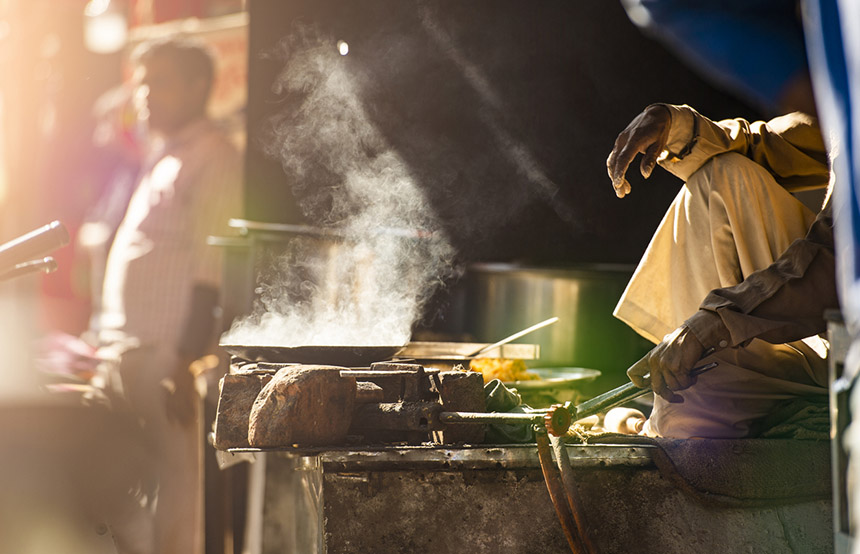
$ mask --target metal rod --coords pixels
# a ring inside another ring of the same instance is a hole
[[[536,442],[540,464],[549,495],[572,553],[577,554],[584,554],[576,534],[576,526],[567,501],[563,497],[562,486],[558,472],[552,461],[552,455],[548,435],[539,431],[536,435]]]
[[[20,263],[10,270],[0,274],[0,281],[4,281],[10,279],[23,275],[36,272],[51,273],[57,270],[58,266],[55,260],[51,255],[40,260],[35,260],[28,262]]]
[[[481,348],[466,356],[467,358],[476,356],[508,343],[534,331],[554,323],[558,321],[559,317],[553,317],[551,318],[536,324],[507,337],[497,342]]]
[[[577,486],[573,474],[569,457],[563,437],[559,437],[550,435],[549,438],[559,471],[563,488],[577,533],[583,551],[590,554],[596,552],[590,537],[584,509],[580,500]]]
[[[544,421],[545,413],[494,413],[472,412],[441,412],[439,415],[439,420],[444,423],[505,423],[509,422],[514,423],[540,423]]]
[[[365,370],[350,369],[340,371],[340,377],[352,377],[361,380],[389,377],[420,376],[422,371],[418,370],[381,370],[383,371]]]
[[[626,384],[583,402],[576,406],[575,410],[574,420],[579,420],[607,410],[630,401],[651,392],[652,390],[640,388],[632,383],[626,383]]]
[[[574,420],[579,420],[584,418],[607,410],[630,401],[651,392],[651,388],[640,388],[630,382],[583,402],[575,407],[575,412],[572,416]],[[697,375],[703,373],[717,366],[719,362],[713,362],[694,368],[690,374]]]
[[[58,220],[53,222],[10,241],[0,245],[0,270],[7,271],[13,270],[15,266],[26,261],[49,253],[69,243],[70,238],[67,228]]]

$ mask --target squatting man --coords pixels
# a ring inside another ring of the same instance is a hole
[[[609,175],[619,199],[632,191],[624,175],[636,156],[641,154],[640,171],[646,179],[658,164],[685,182],[665,214],[613,314],[657,345],[627,371],[636,386],[650,386],[656,394],[653,411],[642,432],[651,436],[735,438],[760,435],[775,423],[772,414],[796,412],[803,403],[827,406],[827,344],[817,335],[825,331],[824,310],[837,307],[832,220],[829,191],[817,215],[791,193],[828,186],[830,174],[826,149],[815,119],[798,111],[763,123],[734,119],[714,122],[687,106],[652,104],[636,117],[618,137],[606,163]],[[690,370],[712,361],[719,363],[716,368],[696,376]]]

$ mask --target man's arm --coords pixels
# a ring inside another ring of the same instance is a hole
[[[692,386],[697,378],[689,372],[705,354],[745,344],[754,337],[773,343],[783,343],[801,339],[822,332],[827,327],[822,315],[829,308],[838,307],[835,279],[835,268],[832,238],[832,219],[828,205],[813,225],[805,238],[794,242],[774,264],[749,276],[739,285],[712,291],[696,313],[628,370],[628,375],[637,386],[650,388],[671,402],[678,399],[672,392]]]
[[[783,343],[801,339],[824,331],[827,327],[823,315],[826,309],[839,307],[835,281],[835,263],[832,215],[829,200],[804,238],[796,241],[769,267],[751,274],[742,282],[732,287],[714,290],[705,298],[698,311],[684,323],[706,348],[720,349],[746,344],[754,337],[773,343]]]
[[[177,366],[173,374],[173,391],[168,397],[168,415],[183,425],[193,421],[194,410],[193,401],[195,394],[194,377],[189,369],[192,363],[209,352],[216,332],[217,312],[219,305],[219,290],[210,284],[198,283],[193,286],[191,300],[177,351],[178,357]]]
[[[826,148],[815,120],[809,116],[798,112],[775,118],[767,122],[750,122],[741,118],[712,121],[689,106],[659,104],[671,114],[671,123],[663,156],[660,161],[661,166],[684,181],[713,157],[730,152],[738,153],[747,157],[768,171],[778,183],[791,192],[826,187],[829,180],[829,171]]]
[[[795,113],[776,118],[768,122],[751,122],[741,119],[731,119],[715,122],[699,114],[687,105],[652,104],[636,117],[619,135],[607,160],[607,170],[617,195],[622,198],[632,190],[624,175],[637,154],[643,154],[639,169],[644,177],[648,178],[656,164],[685,181],[711,158],[724,153],[735,152],[750,158],[770,172],[779,184],[791,191],[826,187],[829,179],[826,149],[815,121],[805,114]]]
[[[189,206],[188,218],[192,223],[190,237],[191,248],[189,254],[194,260],[192,275],[194,279],[189,305],[176,308],[185,310],[185,321],[181,337],[177,337],[176,349],[178,361],[173,373],[174,393],[168,397],[168,415],[183,423],[191,422],[193,417],[194,377],[188,369],[191,363],[211,351],[218,336],[218,316],[220,277],[222,269],[220,252],[215,247],[207,245],[207,236],[229,233],[228,219],[242,214],[241,160],[237,153],[223,142],[212,135],[198,146],[200,151],[194,158],[195,166],[188,168],[189,172],[193,171],[193,196]]]

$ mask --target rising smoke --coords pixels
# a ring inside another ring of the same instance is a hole
[[[337,229],[338,238],[298,237],[279,258],[275,276],[261,283],[258,304],[253,314],[235,323],[221,341],[226,344],[296,346],[301,345],[399,345],[409,340],[413,323],[422,316],[422,308],[432,293],[454,273],[452,262],[455,252],[410,170],[375,126],[359,96],[359,77],[349,70],[350,57],[339,55],[336,37],[322,37],[312,29],[301,28],[282,43],[278,51],[286,66],[275,83],[275,91],[285,98],[285,109],[271,120],[271,136],[266,153],[280,160],[287,175],[291,178],[294,196],[305,216],[326,229]]]

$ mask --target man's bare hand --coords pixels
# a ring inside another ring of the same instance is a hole
[[[682,398],[672,392],[682,390],[694,384],[697,378],[691,371],[704,354],[704,347],[690,330],[685,327],[679,327],[659,344],[626,371],[628,376],[635,385],[642,388],[650,388],[669,402],[681,402]]]
[[[607,160],[607,170],[617,196],[621,198],[631,191],[630,183],[626,180],[625,175],[628,168],[637,154],[644,154],[640,163],[640,170],[643,177],[648,178],[651,174],[661,153],[665,149],[671,124],[671,114],[665,106],[657,104],[648,107],[633,120],[619,135]]]

